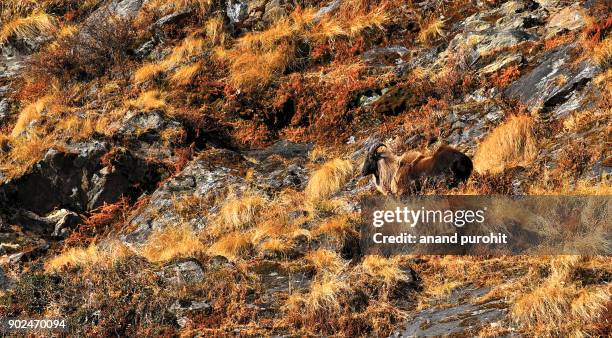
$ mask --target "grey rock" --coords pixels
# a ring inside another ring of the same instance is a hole
[[[120,0],[118,1],[116,0],[111,3],[109,8],[117,15],[121,17],[128,17],[135,16],[138,12],[143,4],[144,0]]]
[[[570,60],[569,50],[572,46],[562,46],[547,54],[536,68],[513,83],[505,90],[504,94],[511,98],[518,99],[533,110],[549,111],[569,100],[574,92],[584,87],[596,74],[600,72],[600,68],[587,60],[582,62],[576,67],[567,67]]]
[[[247,1],[233,0],[228,0],[226,7],[226,14],[229,19],[231,23],[236,24],[240,23],[246,20],[249,16],[248,9],[249,9],[249,5]]]
[[[20,72],[25,66],[25,62],[29,58],[23,54],[23,53],[13,46],[9,45],[5,45],[0,48],[0,79],[5,78],[9,79],[17,76]],[[6,90],[3,86],[3,91]]]
[[[277,20],[281,17],[286,15],[287,11],[284,5],[284,1],[278,0],[271,0],[266,3],[264,13],[262,17],[263,21],[267,23],[271,23]]]
[[[132,139],[136,138],[148,142],[160,141],[162,131],[169,129],[174,129],[179,133],[184,129],[182,124],[166,116],[164,112],[159,110],[149,111],[150,112],[131,111],[127,113],[122,122],[118,134],[126,138]]]
[[[305,167],[309,152],[312,148],[312,144],[299,144],[286,141],[281,141],[265,149],[245,152],[242,154],[225,149],[213,149],[205,151],[171,179],[167,181],[150,196],[148,205],[140,210],[128,221],[129,228],[135,229],[121,238],[130,245],[141,245],[154,230],[182,223],[190,224],[195,229],[205,229],[209,220],[201,215],[189,216],[181,216],[176,212],[175,203],[185,197],[195,197],[205,199],[221,197],[228,193],[230,188],[236,192],[244,191],[249,189],[266,193],[287,187],[303,189],[308,181],[307,171]],[[249,169],[252,173],[252,180],[246,180],[244,174]],[[206,212],[212,215],[217,211],[214,206],[210,206]]]
[[[282,140],[275,143],[271,146],[261,150],[248,151],[243,154],[249,157],[253,157],[260,161],[262,161],[269,157],[273,155],[277,155],[282,157],[288,159],[299,157],[306,157],[308,152],[315,146],[312,143],[304,144],[297,143],[285,140]]]
[[[557,8],[564,3],[566,2],[562,0],[537,0],[536,2],[544,8],[553,9]]]
[[[546,38],[549,38],[558,34],[565,31],[574,31],[583,27],[585,23],[584,13],[581,9],[579,4],[574,5],[569,7],[564,8],[552,16],[546,26],[547,31]]]
[[[158,42],[154,39],[153,39],[144,43],[134,51],[135,55],[139,58],[143,59],[150,55],[155,48],[158,44]]]
[[[486,119],[490,122],[495,123],[500,121],[504,115],[504,114],[503,110],[499,109],[497,109],[495,110],[489,111],[485,116]]]
[[[59,237],[65,237],[68,233],[71,228],[76,225],[80,221],[80,217],[75,213],[71,211],[64,209],[60,209],[50,214],[45,217],[46,221],[53,225],[53,231],[52,236]]]
[[[325,6],[321,7],[317,12],[314,17],[313,21],[317,22],[323,17],[339,9],[342,3],[342,0],[333,0]]]
[[[497,8],[477,13],[464,20],[460,25],[459,32],[449,43],[447,48],[436,62],[437,67],[441,67],[447,62],[449,57],[455,55],[465,55],[466,66],[476,69],[483,68],[490,72],[494,71],[504,66],[504,63],[515,62],[519,60],[506,59],[509,57],[507,52],[499,52],[517,45],[525,41],[536,40],[540,37],[530,29],[534,24],[542,22],[547,14],[544,10],[530,6],[526,2],[518,1],[510,1]],[[497,51],[494,58],[483,58],[482,56],[490,54]],[[490,23],[490,18],[500,18],[494,23]],[[498,64],[488,68],[484,68],[490,64]]]
[[[424,48],[420,50],[412,50],[413,56],[407,62],[402,59],[396,60],[397,64],[395,70],[396,75],[402,77],[409,73],[412,70],[419,67],[427,68],[436,61],[441,51],[440,46],[436,46],[431,48]]]
[[[514,65],[520,64],[522,60],[522,56],[518,54],[513,54],[502,57],[498,59],[494,62],[486,66],[479,71],[480,74],[488,75],[496,72],[500,70],[509,66]]]
[[[128,222],[131,228],[135,230],[123,236],[123,240],[131,244],[142,244],[153,230],[174,225],[181,220],[173,206],[174,202],[184,196],[191,196],[206,197],[212,194],[219,194],[225,192],[231,185],[244,185],[245,181],[239,169],[244,165],[245,159],[238,153],[228,150],[213,149],[204,153],[198,158],[194,160],[178,174],[166,182],[151,195],[148,206],[134,215]],[[190,222],[207,222],[199,217],[196,219],[183,221]]]
[[[378,67],[393,66],[397,65],[402,56],[403,56],[409,52],[408,48],[401,46],[386,46],[388,47],[376,48],[372,49],[365,52],[362,57],[366,63],[368,65],[372,67]]]
[[[168,309],[172,312],[181,317],[184,313],[199,312],[203,312],[207,314],[212,313],[212,307],[209,303],[205,301],[183,300],[178,300]]]
[[[9,264],[15,265],[21,262],[25,255],[25,253],[21,252],[10,255],[8,258]]]
[[[117,153],[113,160],[112,167],[105,167],[102,161],[102,156],[108,152],[109,148],[105,142],[90,141],[71,144],[66,145],[62,151],[55,149],[50,149],[39,162],[32,167],[27,173],[0,186],[0,196],[5,196],[3,205],[8,206],[16,206],[27,209],[39,215],[45,215],[58,208],[65,208],[78,212],[82,212],[94,209],[105,203],[113,203],[132,186],[137,185],[147,186],[151,179],[156,179],[157,164],[136,157],[126,150]]]
[[[38,233],[42,235],[50,235],[54,237],[63,237],[67,235],[70,229],[80,222],[80,218],[79,215],[71,211],[64,209],[54,211],[45,216],[40,216],[33,212],[23,209],[19,209],[12,215],[11,220],[23,226],[27,229]]]
[[[196,259],[188,259],[165,266],[158,274],[161,277],[167,282],[174,285],[179,285],[197,283],[204,280],[204,271],[201,264]]]
[[[401,325],[399,329],[390,336],[393,337],[423,337],[446,336],[462,336],[471,335],[470,332],[481,330],[491,326],[491,324],[503,321],[507,317],[508,311],[508,306],[503,299],[494,299],[483,303],[473,304],[463,301],[471,297],[476,298],[484,295],[490,290],[486,288],[463,287],[453,290],[449,297],[452,301],[447,306],[441,307],[434,306],[430,308],[417,312],[413,318]],[[461,320],[447,320],[450,318],[461,318]],[[470,324],[465,326],[466,317]]]
[[[187,131],[183,124],[171,118],[161,110],[154,110],[152,111],[129,111],[121,122],[117,124],[118,129],[115,135],[121,138],[130,145],[130,151],[137,157],[143,159],[153,159],[162,161],[174,158],[173,146],[180,146],[184,144]]]
[[[8,117],[9,109],[10,108],[8,99],[4,98],[2,99],[0,99],[0,125],[3,125],[7,117]]]
[[[159,27],[161,27],[167,25],[172,25],[180,23],[182,21],[192,15],[193,11],[190,9],[186,9],[186,10],[179,12],[173,13],[165,16],[161,18],[155,22],[154,26]]]
[[[5,273],[3,268],[1,266],[0,268],[0,290],[6,290],[7,286],[8,288],[9,280]]]

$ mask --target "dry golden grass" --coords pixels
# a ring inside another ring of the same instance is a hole
[[[293,59],[293,46],[289,44],[285,44],[272,50],[263,52],[233,51],[226,52],[231,59],[229,80],[232,85],[236,87],[245,88],[250,90],[256,88],[264,86],[272,79],[283,72]]]
[[[428,44],[434,40],[440,37],[444,37],[444,29],[445,21],[439,18],[430,18],[421,24],[420,31],[417,37],[418,41],[423,44]]]
[[[599,288],[581,289],[571,303],[570,307],[571,311],[571,316],[584,323],[594,322],[600,318],[607,311],[606,306],[610,302],[611,294],[609,288],[603,287]]]
[[[280,237],[289,233],[293,228],[288,222],[286,218],[281,215],[278,215],[278,218],[273,217],[257,224],[257,227],[253,231],[253,238],[252,236],[254,242],[260,242],[268,238],[276,238]]]
[[[160,11],[160,15],[166,15],[191,9],[196,11],[200,16],[204,16],[210,9],[213,4],[213,0],[152,0],[145,2],[145,8],[148,10]]]
[[[43,12],[36,12],[38,13],[33,13],[27,17],[17,18],[3,25],[0,31],[0,44],[4,44],[12,37],[20,40],[29,39],[34,39],[40,36],[47,36],[53,33],[56,29],[55,21],[53,17]]]
[[[309,152],[308,157],[311,162],[314,162],[322,160],[327,160],[330,152],[330,150],[317,144],[313,149]]]
[[[570,307],[572,298],[576,291],[573,287],[564,287],[554,284],[539,287],[521,297],[513,304],[512,313],[513,318],[523,324],[533,326],[539,323],[548,323],[559,326],[566,319],[566,315]]]
[[[128,247],[118,240],[113,240],[101,245],[92,244],[86,248],[71,248],[56,256],[47,261],[45,265],[46,272],[57,271],[67,267],[81,267],[86,269],[93,268],[109,268],[123,259],[134,254]]]
[[[79,116],[72,115],[64,118],[57,122],[56,127],[56,132],[62,131],[64,137],[79,141],[88,139],[94,134],[95,130],[95,121],[91,118],[87,117],[83,118]]]
[[[305,258],[313,265],[318,273],[325,274],[337,274],[346,264],[336,252],[331,250],[325,249],[318,249],[307,253]]]
[[[167,107],[166,102],[163,97],[164,96],[162,92],[158,90],[150,90],[142,93],[139,96],[136,100],[131,100],[129,103],[129,107],[137,109],[142,111],[163,110]]]
[[[309,292],[305,294],[292,294],[287,300],[283,308],[287,312],[289,317],[292,314],[299,316],[330,313],[340,310],[340,306],[339,297],[341,293],[345,292],[349,289],[348,284],[337,276],[329,276],[321,280],[316,281],[311,284]]]
[[[214,46],[220,45],[224,45],[227,38],[227,36],[224,30],[224,18],[220,16],[216,16],[208,20],[207,20],[204,26],[206,36],[211,44]]]
[[[231,231],[239,229],[247,229],[254,225],[260,214],[269,202],[263,195],[251,191],[240,195],[231,195],[222,206],[218,216],[218,230],[227,231]]]
[[[389,20],[389,16],[387,12],[387,8],[384,6],[379,6],[367,12],[358,12],[355,16],[346,18],[345,24],[349,27],[346,30],[351,38],[355,37],[362,33],[365,30],[369,28],[374,28],[383,29],[383,25]]]
[[[271,252],[281,254],[285,254],[292,250],[294,246],[292,241],[284,238],[272,238],[263,242],[258,245],[258,251],[263,253],[264,252]]]
[[[76,25],[70,24],[63,24],[57,35],[58,38],[63,38],[72,36],[78,33],[78,28]]]
[[[279,44],[292,42],[290,41],[304,31],[306,23],[311,21],[315,11],[311,9],[304,10],[298,9],[289,16],[279,20],[266,30],[259,32],[249,32],[236,41],[238,49],[244,51],[260,51],[262,52],[274,50]]]
[[[195,62],[195,63],[181,67],[170,77],[170,82],[175,85],[184,86],[191,84],[193,80],[199,73],[202,67],[202,62]]]
[[[591,54],[593,59],[604,69],[612,67],[612,37],[608,37],[598,44],[593,50]]]
[[[609,175],[602,175],[602,178],[600,182],[594,182],[586,180],[578,180],[574,185],[570,185],[567,181],[563,184],[558,192],[549,190],[547,194],[573,195],[577,195],[590,196],[594,195],[601,196],[612,195],[612,177]],[[543,190],[543,195],[545,192]]]
[[[162,61],[160,65],[162,66],[164,70],[169,70],[180,65],[182,63],[193,57],[197,56],[202,53],[205,49],[206,45],[206,41],[202,38],[194,36],[189,36],[183,40],[180,44],[173,49],[171,54]]]
[[[227,61],[230,66],[229,82],[235,87],[251,90],[265,86],[274,79],[291,67],[295,62],[299,44],[332,41],[339,37],[354,38],[368,28],[380,28],[389,19],[386,8],[382,5],[370,10],[358,9],[345,9],[341,15],[335,16],[327,15],[314,24],[316,8],[297,9],[288,16],[279,19],[271,26],[262,32],[250,32],[237,40],[234,48],[230,50],[219,48],[215,49],[215,54],[218,59]]]
[[[31,122],[40,118],[44,114],[47,109],[52,106],[56,98],[52,95],[47,95],[28,105],[22,109],[16,122],[12,130],[11,135],[13,137],[18,137],[28,126]]]
[[[332,311],[337,311],[340,306],[338,299],[338,294],[348,289],[348,285],[344,281],[337,278],[331,278],[319,282],[315,282],[310,286],[310,291],[305,298],[306,310],[312,312],[317,310],[326,309]]]
[[[204,246],[190,225],[182,224],[184,225],[170,226],[163,229],[159,229],[152,233],[143,246],[139,250],[141,255],[151,262],[161,262],[170,260],[177,257],[186,257],[204,251]]]
[[[355,231],[353,228],[352,220],[350,216],[346,215],[340,215],[324,221],[317,226],[312,232],[314,236],[318,236],[323,235],[333,236],[337,238],[344,238],[349,235],[354,233]]]
[[[249,251],[252,246],[251,235],[238,231],[227,234],[222,237],[209,247],[206,253],[211,256],[222,256],[233,262]]]
[[[307,198],[311,200],[319,200],[329,197],[340,190],[349,180],[352,176],[353,172],[353,166],[350,161],[337,158],[328,162],[323,165],[311,176],[305,191]]]
[[[434,285],[426,289],[426,292],[429,297],[438,298],[444,298],[449,297],[453,290],[462,285],[462,283],[455,281],[448,281],[448,280]]]
[[[376,255],[369,255],[364,258],[361,266],[364,272],[373,278],[382,280],[388,285],[399,281],[406,280],[409,278],[406,274],[400,267],[398,260],[393,258],[387,258]]]
[[[33,134],[24,139],[24,137],[12,138],[10,145],[10,151],[2,156],[0,156],[0,169],[5,177],[8,179],[19,177],[25,173],[36,163],[37,163],[48,150],[55,145],[55,141],[48,136],[40,136]]]
[[[536,157],[538,153],[538,149],[534,129],[534,120],[530,117],[522,115],[517,115],[511,117],[492,131],[479,146],[474,157],[474,165],[476,170],[481,173],[498,173],[507,168],[520,165],[525,166],[531,163]]]
[[[163,72],[163,68],[161,65],[153,63],[146,63],[137,70],[134,74],[134,83],[143,83],[151,80],[158,76]]]
[[[208,206],[208,201],[204,198],[194,193],[188,194],[178,197],[174,196],[172,198],[172,207],[177,215],[178,215],[183,222],[188,222],[198,217],[203,217],[207,214]]]
[[[202,38],[194,36],[189,36],[182,41],[179,45],[175,46],[170,54],[159,63],[147,63],[142,66],[134,73],[133,78],[134,83],[138,84],[152,80],[157,77],[180,66],[184,63],[189,62],[194,58],[199,56],[204,52],[206,45],[206,41]],[[201,62],[196,62],[178,69],[170,79],[175,84],[185,85],[189,83],[201,68]]]
[[[504,281],[499,286],[503,287],[495,292],[495,298],[505,297],[511,304],[511,316],[514,321],[529,332],[537,336],[556,336],[570,334],[580,336],[589,336],[600,324],[601,317],[606,315],[607,307],[610,301],[611,289],[609,285],[604,284],[584,286],[580,276],[575,273],[579,269],[609,270],[609,258],[604,256],[594,257],[571,255],[563,256],[535,256],[512,259],[514,265],[530,267],[527,273],[518,278],[508,281]],[[550,274],[543,278],[538,269],[543,265],[550,265]]]

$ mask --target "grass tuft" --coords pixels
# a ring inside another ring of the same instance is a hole
[[[489,172],[493,174],[501,172],[505,169],[515,166],[524,166],[529,164],[536,158],[538,151],[534,128],[534,120],[528,116],[520,115],[516,115],[511,117],[492,131],[479,146],[474,157],[474,165],[476,170],[481,173]]]
[[[140,250],[141,255],[151,262],[161,262],[170,260],[177,257],[184,257],[192,255],[196,253],[204,251],[204,246],[190,225],[180,225],[172,228],[172,226],[153,232],[146,242]]]
[[[337,158],[328,162],[323,165],[311,176],[305,191],[308,199],[313,200],[319,200],[329,197],[340,190],[348,181],[351,177],[353,173],[353,166],[350,161]]]
[[[421,24],[420,31],[417,38],[420,43],[424,44],[428,44],[437,39],[444,36],[444,29],[445,21],[439,18],[430,18]]]
[[[207,250],[207,254],[213,256],[222,256],[232,261],[236,260],[241,256],[247,253],[252,247],[251,239],[250,235],[238,231],[227,234],[218,240]]]
[[[388,285],[400,281],[404,281],[408,279],[408,277],[402,269],[401,269],[397,260],[376,255],[369,255],[362,261],[362,268],[366,273],[374,278],[383,280]]]
[[[181,67],[170,77],[170,83],[180,86],[186,86],[192,83],[193,79],[197,76],[200,71],[202,67],[202,62],[195,62],[195,63]]]
[[[121,260],[133,254],[131,250],[124,244],[117,239],[101,245],[92,244],[85,248],[71,248],[56,256],[51,259],[46,263],[45,268],[48,272],[61,270],[67,267],[81,267],[86,269],[96,267],[109,268]]]
[[[133,108],[144,111],[161,110],[166,109],[166,103],[163,97],[163,93],[158,90],[150,90],[140,94],[138,98],[129,102],[129,105]]]
[[[53,17],[43,12],[38,12],[26,17],[17,18],[3,25],[0,31],[0,44],[4,44],[11,38],[15,38],[19,40],[31,40],[41,36],[48,36],[56,30],[56,25]]]
[[[231,231],[239,229],[245,229],[254,225],[259,215],[266,205],[267,203],[267,199],[261,195],[253,192],[248,192],[241,196],[230,196],[220,209],[219,216],[219,222],[223,230],[227,231]]]
[[[319,249],[317,250],[308,252],[306,256],[306,260],[312,263],[318,273],[327,274],[335,274],[339,272],[345,265],[345,264],[339,255],[334,251],[329,250],[325,249]]]

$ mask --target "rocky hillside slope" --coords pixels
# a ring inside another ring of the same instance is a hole
[[[610,3],[603,1],[547,1],[241,0],[4,0],[0,10],[0,317],[66,317],[73,333],[85,335],[330,335],[347,336],[500,335],[605,336],[611,333],[611,268],[609,234],[592,233],[593,252],[604,256],[510,257],[400,256],[390,258],[360,255],[358,233],[362,197],[378,194],[369,179],[358,176],[366,147],[383,140],[397,152],[414,149],[430,152],[447,143],[472,156],[476,171],[467,183],[455,189],[430,189],[423,194],[550,194],[611,195],[612,146],[612,20]]]

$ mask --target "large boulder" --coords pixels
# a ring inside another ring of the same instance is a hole
[[[39,162],[32,167],[27,173],[0,186],[0,195],[4,196],[3,204],[10,207],[26,209],[39,215],[46,215],[58,208],[65,208],[72,211],[81,212],[92,210],[106,203],[113,203],[122,195],[128,193],[138,193],[131,187],[140,186],[139,190],[153,185],[160,179],[162,174],[158,172],[159,164],[134,156],[129,150],[118,148],[112,149],[106,142],[90,141],[67,145],[61,149],[50,149]]]
[[[206,198],[213,194],[223,194],[231,185],[244,185],[244,165],[245,159],[238,153],[228,150],[213,149],[205,152],[193,161],[178,174],[166,182],[151,195],[146,206],[136,212],[128,222],[128,228],[135,229],[123,237],[125,241],[132,244],[139,244],[144,242],[153,230],[175,225],[182,220],[175,207],[175,203],[186,197]],[[187,221],[195,228],[203,228],[207,222],[205,218],[198,217]]]
[[[459,31],[449,43],[447,49],[441,54],[436,64],[443,67],[452,55],[465,55],[467,65],[476,69],[482,68],[496,62],[503,64],[490,71],[494,71],[512,62],[517,62],[517,53],[512,51],[512,48],[526,41],[536,41],[539,36],[534,27],[543,25],[548,14],[545,10],[529,1],[509,1],[499,7],[486,11],[479,12],[467,18],[452,29]],[[507,59],[502,63],[498,58]]]
[[[81,221],[81,218],[74,212],[64,209],[54,211],[45,216],[40,216],[30,211],[20,209],[15,211],[15,213],[11,215],[11,220],[40,235],[56,237],[65,237],[73,227]]]
[[[111,13],[120,17],[132,17],[136,15],[142,6],[145,0],[115,0],[109,5],[109,9]]]
[[[127,243],[137,245],[142,244],[154,230],[182,223],[190,224],[194,229],[204,229],[209,221],[200,213],[186,219],[177,212],[176,204],[193,198],[206,201],[222,198],[231,190],[240,191],[250,189],[266,193],[271,193],[283,188],[303,189],[308,179],[304,168],[308,152],[313,146],[281,141],[263,150],[249,151],[243,154],[225,149],[212,149],[205,151],[171,179],[167,181],[152,194],[146,206],[136,211],[128,222],[128,229],[133,229],[123,237]],[[205,213],[215,214],[213,203],[204,203],[208,208]],[[250,175],[251,179],[246,178]]]
[[[574,31],[579,29],[583,27],[585,23],[585,18],[586,14],[579,4],[575,4],[575,5],[568,7],[563,8],[563,9],[552,16],[548,22],[546,26],[547,31],[546,38],[552,37],[560,33],[570,31]]]
[[[200,262],[195,259],[183,259],[169,264],[163,267],[157,274],[168,283],[177,286],[201,282],[205,279],[204,270]]]
[[[534,111],[549,112],[562,105],[577,93],[581,89],[590,82],[595,75],[600,72],[600,68],[592,63],[590,60],[584,60],[574,67],[570,67],[572,45],[563,45],[544,55],[539,64],[530,72],[521,77],[507,88],[504,93],[508,97],[518,100]],[[557,116],[568,114],[572,109],[563,109]],[[574,109],[580,108],[577,104]]]

